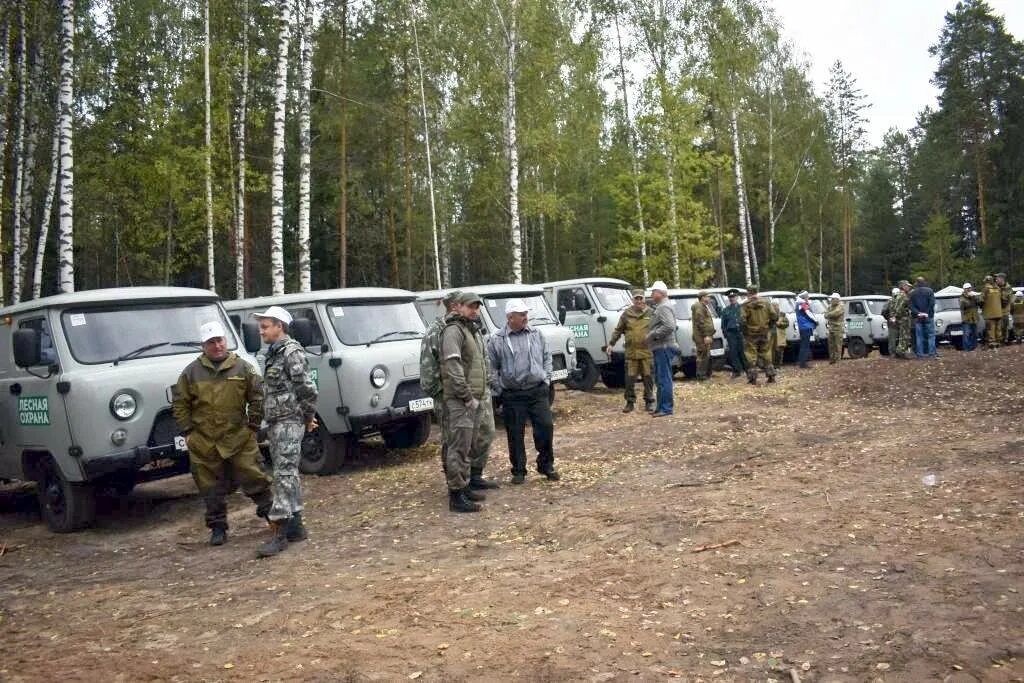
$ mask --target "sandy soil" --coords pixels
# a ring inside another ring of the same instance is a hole
[[[0,680],[34,680],[597,681],[656,680],[1007,681],[1024,679],[1024,519],[1023,348],[963,355],[951,350],[936,362],[898,361],[875,357],[802,371],[786,366],[777,385],[752,387],[719,374],[712,383],[676,382],[677,416],[653,421],[641,412],[622,416],[619,392],[558,392],[556,458],[564,480],[554,485],[533,474],[522,488],[510,486],[503,431],[493,449],[490,470],[503,484],[479,515],[454,515],[447,510],[436,443],[408,453],[371,446],[339,476],[306,479],[309,540],[270,560],[256,561],[252,551],[268,534],[244,497],[232,496],[231,541],[222,548],[207,547],[201,504],[188,477],[143,485],[125,499],[104,501],[96,528],[74,535],[54,536],[39,522],[30,490],[8,487],[0,493]]]

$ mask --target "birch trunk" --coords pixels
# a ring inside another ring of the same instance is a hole
[[[285,155],[285,123],[286,115],[290,17],[289,0],[278,0],[280,30],[276,70],[274,123],[273,130],[271,185],[271,275],[273,296],[285,294],[285,283],[283,241],[283,179]]]
[[[744,201],[746,205],[746,221],[750,244],[751,267],[755,284],[760,284],[759,275],[759,261],[757,251],[757,244],[754,232],[749,203],[749,199],[744,190]]]
[[[246,149],[249,64],[248,29],[249,17],[249,9],[248,0],[243,0],[243,57],[238,125],[238,148],[237,207],[235,219],[235,272],[236,298],[241,299],[245,297],[245,272],[246,194]]]
[[[341,126],[339,140],[339,155],[340,159],[338,225],[339,269],[339,287],[343,288],[347,286],[347,214],[348,192],[347,135],[347,101],[343,99],[340,102],[340,115]],[[339,92],[344,95],[346,91],[347,37],[348,9],[348,0],[342,0],[341,7],[341,55]]]
[[[537,239],[539,243],[541,275],[544,282],[549,281],[548,274],[548,261],[547,256],[545,214],[542,210],[539,215],[538,226],[538,234]],[[543,185],[538,174],[537,181],[537,187],[538,195],[543,194]]]
[[[310,164],[311,149],[310,126],[310,96],[312,76],[311,58],[312,8],[309,0],[301,0],[300,5],[302,14],[299,18],[299,49],[300,71],[299,108],[299,137],[300,141],[298,234],[299,288],[301,292],[311,292],[310,251]]]
[[[43,267],[55,193],[59,171],[60,151],[60,103],[58,99],[52,141],[50,174],[41,216],[32,280],[32,298],[37,299],[41,296]]]
[[[671,143],[666,143],[666,175],[669,204],[669,227],[671,238],[671,263],[674,288],[681,288],[681,282],[678,225],[677,220],[677,204],[674,183],[674,156],[671,149]]]
[[[8,47],[9,29],[8,20],[5,20],[0,31],[0,112],[7,112],[7,102],[8,63],[9,57]],[[0,115],[0,216],[3,215],[4,202],[6,193],[2,191],[5,186],[5,178],[6,164],[2,162],[7,158],[7,148],[8,136],[6,116]],[[0,260],[0,305],[4,304],[4,289],[3,284],[4,278],[2,257]],[[0,254],[3,250],[2,231],[2,221],[0,221]]]
[[[736,110],[732,109],[730,113],[730,124],[734,161],[734,170],[737,198],[738,221],[742,247],[745,274],[747,283],[754,283],[751,262],[749,231],[749,227],[747,223],[746,196],[743,175],[737,116]]]
[[[768,169],[767,190],[768,194],[767,199],[769,215],[769,229],[768,258],[770,262],[774,260],[774,255],[776,220],[774,201],[774,151],[773,144],[774,140],[773,99],[771,87],[768,87],[768,124],[767,141]]]
[[[509,163],[509,203],[512,255],[512,283],[523,284],[523,238],[520,220],[518,200],[519,167],[516,112],[516,51],[517,45],[516,0],[511,0],[511,14],[506,31],[507,46],[506,67],[507,115],[506,124],[506,146]]]
[[[74,184],[72,107],[74,95],[74,0],[61,0],[60,73],[60,171],[58,188],[59,204],[58,256],[58,289],[62,294],[75,291],[73,216],[74,212]]]
[[[207,256],[207,287],[212,291],[216,291],[213,216],[212,177],[211,111],[210,58],[210,41],[209,0],[205,0],[204,5],[204,43],[203,50],[204,72],[205,116],[205,186],[206,218]]]
[[[640,235],[640,249],[642,276],[643,284],[645,288],[650,284],[647,260],[647,248],[643,209],[639,185],[639,168],[635,138],[630,115],[627,82],[624,65],[624,55],[618,19],[617,7],[613,13],[617,41],[624,116],[628,139],[631,158],[632,177],[638,230]]]
[[[430,139],[425,96],[423,69],[418,40],[417,21],[414,13],[412,20],[415,54],[418,67],[419,86],[423,124],[431,218],[434,255],[435,279],[439,289],[445,287],[451,282],[450,275],[450,255],[446,228],[442,226],[439,233],[437,220],[432,168]]]
[[[22,213],[23,185],[25,170],[25,123],[27,106],[28,78],[27,27],[25,17],[25,7],[27,0],[23,0],[19,4],[18,22],[20,54],[19,59],[19,92],[16,116],[17,122],[14,141],[13,162],[14,167],[11,224],[12,256],[11,263],[11,275],[12,279],[11,296],[12,305],[19,303],[21,298],[22,248],[23,232],[21,222]]]

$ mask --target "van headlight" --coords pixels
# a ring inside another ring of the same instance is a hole
[[[133,396],[127,393],[118,393],[111,399],[110,406],[111,413],[119,420],[127,420],[133,417],[137,410],[137,401]]]
[[[386,384],[387,378],[387,371],[385,367],[381,366],[377,366],[371,371],[370,380],[371,384],[376,388],[381,388]]]
[[[576,353],[576,345],[574,340],[571,336],[566,343],[566,350],[569,355],[572,355]]]
[[[939,318],[938,317],[935,321],[935,325],[937,329],[941,329],[943,325],[943,319]]]

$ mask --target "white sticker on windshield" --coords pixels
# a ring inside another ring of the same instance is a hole
[[[336,307],[333,309],[333,313],[335,317],[343,317],[344,315],[344,311],[342,307]]]
[[[487,303],[489,307],[496,307],[497,303],[495,300],[487,300]]]
[[[86,319],[84,314],[79,313],[77,314],[71,314],[70,319],[71,324],[73,327],[86,325],[87,323]]]

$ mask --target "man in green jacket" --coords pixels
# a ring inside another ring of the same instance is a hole
[[[655,406],[654,395],[653,356],[648,346],[647,337],[653,313],[646,303],[643,289],[632,289],[633,305],[622,311],[618,322],[608,343],[603,349],[608,354],[621,337],[625,339],[625,384],[624,388],[625,404],[622,412],[628,413],[634,410],[636,398],[635,383],[638,378],[642,381],[646,412],[652,412]]]
[[[218,546],[226,543],[228,530],[226,496],[237,483],[257,506],[257,515],[266,518],[272,506],[270,480],[259,467],[260,454],[255,436],[263,417],[263,391],[260,376],[251,365],[227,349],[227,337],[221,322],[212,321],[200,326],[202,354],[184,369],[173,390],[173,412],[179,428],[186,438],[192,475],[206,506],[205,522],[211,532],[210,545]]]
[[[979,295],[973,291],[971,283],[964,283],[959,301],[962,323],[962,350],[971,351],[976,348],[977,330],[979,319]]]
[[[1002,288],[995,282],[993,277],[990,275],[985,277],[981,295],[982,312],[986,321],[986,331],[988,348],[995,348],[1001,345],[1005,340],[1005,331],[1003,321]]]
[[[444,470],[447,438],[447,429],[444,410],[440,352],[441,337],[448,317],[456,311],[457,307],[456,301],[461,294],[460,290],[451,290],[440,300],[445,311],[428,326],[421,343],[420,362],[420,384],[424,394],[434,399],[434,411],[441,433],[441,463]]]
[[[766,374],[768,383],[775,383],[776,372],[773,362],[774,340],[773,332],[777,317],[769,303],[758,296],[759,289],[753,285],[747,285],[748,298],[741,307],[741,316],[747,365],[748,382],[753,385],[757,385],[758,365],[762,367]]]
[[[889,345],[894,349],[894,357],[900,359],[909,359],[911,344],[911,311],[908,293],[912,287],[907,280],[901,280],[898,284],[897,292],[894,296],[890,305],[890,329],[895,333],[895,341]]]
[[[1011,309],[1016,293],[1007,281],[1007,277],[1005,273],[997,273],[995,285],[999,287],[1002,310],[1002,325],[1000,343],[1006,343],[1009,341]]]
[[[710,297],[707,292],[702,290],[698,294],[698,299],[691,307],[692,339],[695,345],[696,353],[696,378],[700,381],[706,381],[711,378],[712,371],[711,350],[715,330],[713,316],[710,309]]]
[[[843,345],[843,338],[845,326],[844,320],[846,315],[845,308],[838,293],[833,293],[830,298],[830,304],[824,315],[826,319],[828,331],[828,345],[830,364],[834,364],[842,359]]]

